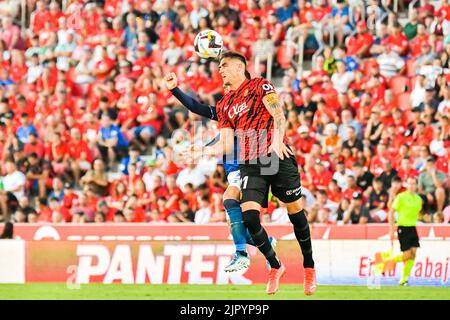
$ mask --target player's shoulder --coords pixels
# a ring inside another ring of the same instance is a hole
[[[264,95],[270,93],[275,92],[275,88],[270,82],[270,81],[262,77],[256,77],[249,80],[251,81],[250,86],[252,89],[253,90],[258,90],[264,94]]]
[[[406,196],[407,196],[407,191],[406,190],[401,192],[397,195],[397,197],[402,198]]]
[[[250,80],[250,82],[253,84],[257,84],[270,83],[270,81],[265,78],[261,77],[255,77]]]

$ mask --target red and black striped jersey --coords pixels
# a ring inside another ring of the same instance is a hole
[[[239,142],[239,157],[240,161],[247,160],[252,160],[264,155],[268,155],[268,149],[272,142],[273,128],[273,118],[266,108],[262,100],[264,96],[275,92],[274,86],[267,80],[263,78],[256,78],[249,80],[245,80],[238,89],[228,92],[216,105],[218,119],[220,128],[230,128],[234,129]]]

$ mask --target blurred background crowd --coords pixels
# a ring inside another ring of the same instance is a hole
[[[175,155],[190,141],[205,142],[217,133],[217,124],[187,112],[164,86],[163,75],[176,71],[182,91],[213,106],[223,93],[217,62],[200,60],[192,50],[196,32],[213,28],[223,36],[226,49],[238,51],[247,57],[251,76],[266,76],[275,84],[286,110],[288,137],[297,154],[308,218],[312,223],[355,224],[387,221],[387,209],[394,196],[404,189],[404,183],[409,176],[418,177],[420,194],[424,201],[424,209],[419,219],[423,222],[448,223],[450,219],[449,195],[450,113],[450,7],[449,1],[407,0],[308,0],[230,0],[115,0],[95,1],[0,0],[0,156],[1,160],[0,203],[1,219],[22,222],[83,223],[90,222],[193,222],[199,224],[227,221],[221,199],[228,182],[219,158],[203,158],[197,163],[186,163]],[[263,217],[264,222],[287,223],[289,219],[282,203],[272,197]]]

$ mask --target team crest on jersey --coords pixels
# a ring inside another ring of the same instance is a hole
[[[249,90],[247,89],[246,89],[243,94],[243,97],[245,97],[249,94]]]

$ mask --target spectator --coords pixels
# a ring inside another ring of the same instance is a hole
[[[392,167],[392,161],[388,159],[383,159],[382,162],[383,168],[383,172],[379,175],[379,179],[382,181],[383,187],[386,191],[387,190],[391,187],[391,183],[393,178],[398,175],[397,170]]]
[[[387,205],[389,197],[386,188],[384,190],[383,181],[380,177],[376,177],[373,181],[373,189],[369,196],[367,206],[370,211],[371,220],[374,222],[387,222]]]
[[[183,50],[179,47],[177,47],[175,40],[170,40],[168,44],[168,48],[164,51],[163,56],[163,60],[165,64],[172,66],[178,64],[183,56]]]
[[[177,222],[194,222],[195,214],[191,208],[190,209],[190,204],[188,200],[184,199],[180,199],[179,202],[179,206],[180,210],[179,211],[174,213],[174,217],[177,219]]]
[[[198,186],[206,181],[206,179],[204,175],[198,167],[193,163],[191,163],[184,169],[179,173],[177,179],[176,178],[176,183],[181,189],[185,189],[186,184],[191,183],[194,187],[198,187]]]
[[[350,175],[354,175],[354,174],[350,169],[346,168],[344,162],[338,162],[336,166],[336,170],[334,174],[333,175],[333,180],[336,180],[338,187],[343,190],[346,190],[348,186],[347,185],[347,181],[348,181],[347,177]]]
[[[50,200],[52,198],[58,199],[56,200],[61,203],[63,200],[64,196],[63,183],[61,179],[57,177],[55,177],[52,181],[52,191],[50,192],[49,196]]]
[[[424,203],[423,208],[424,212],[433,213],[432,210],[436,210],[433,216],[433,221],[437,222],[441,222],[443,209],[446,202],[448,202],[448,195],[447,197],[445,187],[448,182],[448,177],[440,171],[436,169],[435,165],[436,161],[435,157],[429,157],[426,162],[425,171],[420,174],[418,178],[419,184],[419,194],[422,198]]]
[[[123,158],[120,165],[120,169],[123,174],[128,175],[128,165],[131,163],[136,164],[137,171],[138,173],[142,172],[144,164],[140,156],[140,152],[139,148],[132,146],[129,149],[129,153],[128,157]]]
[[[208,223],[211,217],[211,209],[209,204],[209,200],[208,196],[203,196],[198,200],[199,204],[199,209],[196,211],[194,220],[195,224],[204,224]]]
[[[381,54],[377,57],[377,61],[380,67],[380,72],[384,77],[389,78],[393,77],[395,75],[403,73],[405,65],[405,61],[397,52],[393,50],[389,44],[382,45],[382,50]],[[398,49],[402,52],[403,49]]]
[[[95,193],[101,196],[105,195],[107,189],[108,183],[107,174],[106,174],[103,161],[100,159],[96,159],[93,165],[93,169],[88,171],[85,175],[81,178],[80,183],[83,188],[89,188]]]
[[[423,43],[421,46],[421,51],[416,58],[414,62],[414,67],[416,70],[420,70],[422,66],[431,64],[436,57],[435,53],[431,51],[431,46],[427,43]]]
[[[359,21],[356,25],[356,29],[357,33],[355,35],[348,37],[347,46],[347,55],[352,56],[358,58],[364,58],[368,56],[372,45],[374,40],[372,36],[367,30],[367,24],[363,21]]]
[[[276,15],[279,21],[285,26],[289,25],[292,21],[292,19],[294,15],[295,10],[295,6],[288,0],[282,0],[280,1],[280,5],[281,6],[276,9]]]
[[[350,205],[344,213],[343,221],[345,225],[348,223],[355,224],[365,224],[370,222],[370,213],[366,206],[362,205],[362,194],[358,192],[354,192],[352,196],[352,200],[350,201]]]
[[[350,84],[354,79],[354,73],[350,71],[347,71],[345,62],[342,60],[337,60],[337,72],[332,75],[331,80],[335,89],[340,93],[346,93],[348,90]]]
[[[418,32],[419,18],[418,10],[414,8],[410,11],[409,15],[409,19],[407,23],[405,25],[403,29],[404,34],[405,34],[409,41],[415,38]]]
[[[276,199],[275,198],[276,207],[273,211],[271,215],[271,222],[276,223],[289,223],[289,218],[288,214],[287,209],[284,203],[280,202]],[[271,200],[274,201],[274,199]]]
[[[16,134],[19,139],[21,143],[26,144],[28,141],[29,135],[33,133],[37,133],[36,129],[29,121],[29,117],[27,113],[22,113],[21,118],[21,125],[17,130]]]
[[[15,163],[11,161],[6,161],[5,167],[6,175],[2,177],[2,183],[3,187],[0,191],[0,203],[2,215],[3,219],[7,219],[9,215],[10,209],[14,209],[18,204],[18,199],[24,196],[25,188],[26,178],[24,174],[18,170]]]
[[[50,176],[51,168],[51,164],[47,161],[43,159],[39,159],[38,154],[33,151],[28,157],[25,167],[25,171],[26,177],[30,184],[29,188],[32,195],[37,194],[41,197],[45,197],[47,192],[47,183]]]
[[[81,212],[82,213],[80,218],[86,222],[92,222],[94,219],[95,211],[92,205],[89,204],[89,201],[88,197],[86,193],[81,193],[78,199],[74,201],[74,205],[72,207],[71,211],[72,215],[74,215]]]
[[[103,160],[111,166],[115,160],[119,160],[126,154],[128,146],[128,142],[118,126],[111,123],[111,118],[106,114],[102,116],[102,126],[99,131],[98,142],[98,146],[102,155]]]
[[[373,146],[378,144],[380,142],[382,133],[384,128],[384,126],[380,119],[380,110],[377,108],[372,108],[372,109],[369,121],[367,122],[367,126],[365,130],[364,137],[364,138],[369,140]]]
[[[273,56],[275,52],[275,46],[273,41],[269,37],[268,30],[262,28],[259,32],[258,40],[255,42],[252,48],[253,56],[252,58],[262,63],[265,63],[271,55]]]
[[[114,215],[114,222],[116,223],[120,223],[125,222],[125,218],[123,212],[121,211],[116,211],[116,213]]]
[[[314,205],[311,209],[308,215],[308,219],[311,223],[317,221],[321,223],[336,222],[336,212],[338,204],[334,202],[329,200],[326,190],[318,190],[316,193],[316,201]]]
[[[14,222],[17,223],[26,223],[27,221],[27,216],[24,211],[20,208],[19,208],[15,211],[14,216]]]

